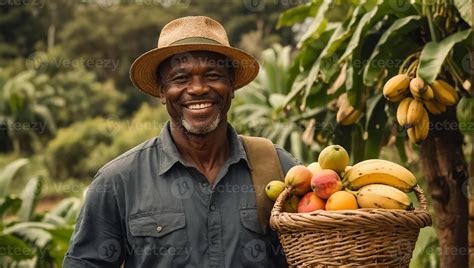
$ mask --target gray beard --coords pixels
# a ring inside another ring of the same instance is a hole
[[[181,119],[182,126],[186,129],[189,133],[197,135],[201,135],[209,133],[215,130],[217,127],[221,120],[220,114],[220,112],[212,123],[206,126],[200,128],[191,126],[191,125],[183,116]]]

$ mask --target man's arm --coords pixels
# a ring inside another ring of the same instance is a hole
[[[71,239],[69,248],[64,259],[63,267],[120,267],[125,257],[126,250],[124,246],[125,242],[125,236],[120,215],[115,191],[110,182],[105,179],[102,174],[98,173],[95,177],[89,188],[75,226],[74,234]]]

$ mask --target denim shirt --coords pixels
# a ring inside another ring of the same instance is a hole
[[[126,267],[286,267],[284,253],[273,230],[262,230],[258,221],[255,194],[247,158],[243,145],[235,130],[228,124],[228,138],[230,145],[230,154],[213,185],[209,185],[205,176],[194,167],[182,159],[172,139],[168,122],[159,136],[142,143],[103,166],[96,175],[88,190],[71,239],[69,248],[64,260],[63,267],[118,267],[122,264]],[[275,145],[284,173],[299,162],[290,154],[279,147]]]

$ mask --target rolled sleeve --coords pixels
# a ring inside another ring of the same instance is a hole
[[[120,267],[125,257],[124,234],[119,210],[115,192],[111,184],[99,173],[94,179],[89,188],[86,195],[83,206],[78,217],[73,235],[71,239],[69,248],[64,259],[63,267]]]

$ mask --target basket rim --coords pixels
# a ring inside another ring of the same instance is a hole
[[[319,210],[303,213],[281,212],[282,204],[290,192],[291,188],[285,188],[283,192],[278,197],[271,212],[270,221],[270,226],[275,230],[280,230],[286,226],[292,226],[293,229],[300,222],[305,222],[306,229],[312,229],[317,228],[331,224],[339,227],[349,226],[353,227],[358,220],[362,220],[366,223],[377,223],[373,226],[379,226],[382,222],[388,227],[392,225],[401,225],[405,222],[413,223],[412,228],[416,226],[420,228],[432,225],[432,221],[431,216],[426,209],[426,199],[422,190],[417,184],[414,188],[415,193],[419,202],[419,207],[412,210],[394,209],[368,208],[360,208],[353,210],[335,210],[333,211]],[[364,226],[364,228],[370,228],[370,226]],[[311,224],[315,226],[310,227]]]

